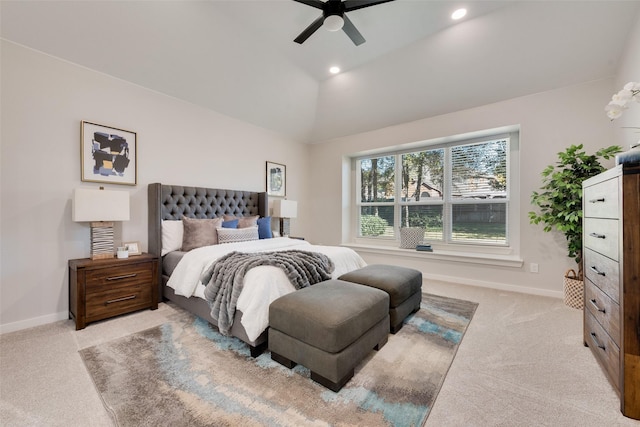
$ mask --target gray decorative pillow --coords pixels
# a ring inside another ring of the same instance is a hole
[[[237,228],[246,228],[256,226],[260,215],[250,216],[240,216],[224,215],[224,220],[229,221],[237,219],[238,220],[238,224]]]
[[[218,243],[217,234],[216,229],[222,225],[223,219],[221,218],[207,219],[198,219],[183,217],[182,219],[184,228],[182,246],[181,251],[187,251],[204,246],[214,245]]]
[[[218,238],[218,244],[228,243],[248,241],[259,240],[258,226],[252,226],[254,227],[239,228],[235,229],[229,228],[217,228]]]

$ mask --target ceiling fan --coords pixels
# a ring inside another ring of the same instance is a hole
[[[346,33],[356,46],[358,46],[365,42],[364,38],[345,14],[347,12],[392,1],[395,0],[328,0],[324,2],[319,0],[293,0],[324,11],[321,15],[294,39],[295,42],[301,44],[305,41],[317,30],[324,25],[328,31],[337,31],[341,29]]]

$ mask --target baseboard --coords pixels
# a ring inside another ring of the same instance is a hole
[[[428,274],[423,273],[423,279],[431,279],[446,282],[493,289],[512,292],[563,299],[564,295],[562,291],[546,290],[537,288],[525,287],[487,281],[442,275]],[[423,290],[428,291],[428,284],[424,284]]]
[[[16,322],[9,323],[0,325],[0,334],[4,334],[47,324],[52,323],[63,320],[67,320],[69,316],[68,310],[64,312],[56,313],[48,315],[27,319]]]
[[[562,291],[543,290],[542,289],[511,285],[493,282],[470,279],[443,275],[427,274],[423,273],[423,279],[429,279],[452,283],[488,288],[505,291],[520,293],[563,299],[564,295]],[[54,314],[33,318],[11,323],[0,325],[0,334],[8,333],[46,324],[68,319],[68,311]],[[423,289],[428,291],[428,283]]]

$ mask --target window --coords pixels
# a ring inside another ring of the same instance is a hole
[[[425,241],[434,242],[444,245],[470,245],[504,247],[509,245],[510,189],[514,179],[510,170],[510,158],[512,143],[517,143],[517,132],[471,140],[456,141],[452,143],[427,145],[411,151],[406,150],[356,159],[357,229],[357,238],[398,241],[400,227],[421,227],[425,229]]]
[[[390,237],[394,236],[395,198],[395,164],[396,156],[387,156],[375,158],[363,159],[359,162],[361,179],[360,194],[361,205],[360,210],[360,228],[362,236],[386,236]]]

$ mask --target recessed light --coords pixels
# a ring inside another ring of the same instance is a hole
[[[330,66],[329,72],[332,74],[338,74],[340,72],[340,68],[336,66],[332,66],[331,68]]]
[[[467,11],[467,10],[463,8],[459,8],[461,9],[456,10],[451,16],[452,19],[457,20],[462,18],[466,15]]]

